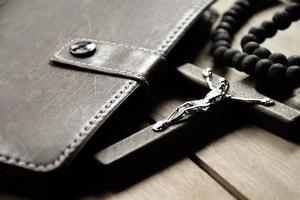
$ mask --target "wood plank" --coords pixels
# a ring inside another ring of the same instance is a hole
[[[214,177],[220,181],[225,187],[233,189],[237,188],[239,192],[243,194],[250,199],[299,199],[300,195],[300,146],[287,141],[278,137],[273,134],[254,126],[245,127],[233,132],[209,145],[204,149],[200,150],[196,154],[198,158],[198,164],[205,169]]]

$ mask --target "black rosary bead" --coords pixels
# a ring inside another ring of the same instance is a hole
[[[254,75],[255,67],[256,63],[259,61],[259,57],[258,57],[254,55],[250,55],[246,56],[243,60],[241,64],[242,71],[243,71],[250,75]]]
[[[288,68],[286,72],[286,77],[289,83],[294,87],[299,85],[300,83],[300,67],[298,66],[292,66],[288,67]]]
[[[225,32],[228,33],[229,33],[226,29],[220,28],[216,28],[215,34],[214,35]]]
[[[247,0],[252,3],[250,4],[256,4],[261,2],[261,0]]]
[[[222,28],[217,28],[219,29],[216,29],[212,36],[212,38],[213,38],[219,34],[224,33],[230,34],[228,31]]]
[[[243,51],[246,53],[251,54],[253,53],[255,49],[259,48],[261,46],[256,42],[250,42],[246,43],[243,47]]]
[[[259,42],[263,42],[265,40],[266,36],[266,32],[265,28],[261,27],[254,27],[250,29],[249,33],[251,33],[256,36],[259,40]]]
[[[219,40],[221,41],[218,41],[214,43],[213,42],[212,51],[213,51],[219,47],[223,46],[229,48],[230,48],[231,44],[227,41],[223,40]]]
[[[273,63],[273,62],[268,59],[262,59],[258,61],[255,66],[255,77],[259,80],[264,80],[267,76],[268,71],[270,67]]]
[[[232,61],[232,66],[236,68],[237,70],[242,71],[241,64],[243,60],[248,54],[241,52],[239,52],[233,56]]]
[[[265,35],[268,38],[273,37],[277,32],[277,30],[275,22],[271,21],[266,21],[262,23],[261,26],[263,28],[266,30]]]
[[[228,11],[224,13],[224,16],[228,15],[231,16],[236,19],[239,18],[239,14],[234,10],[231,9],[229,10]]]
[[[229,33],[227,32],[220,32],[220,33],[214,36],[213,40],[216,42],[216,41],[220,41],[224,40],[228,42],[231,42],[232,40],[232,39]]]
[[[239,53],[239,51],[234,49],[230,49],[226,50],[223,56],[223,63],[227,66],[233,67],[232,66],[232,59],[235,54]]]
[[[228,48],[229,47],[221,46],[217,48],[216,48],[213,53],[214,63],[216,64],[220,64],[222,62],[223,56],[225,52]]]
[[[286,56],[280,53],[274,53],[270,55],[269,58],[269,59],[275,63],[279,63],[285,65],[286,65],[287,61],[287,60]]]
[[[230,33],[232,33],[234,29],[232,25],[230,23],[223,21],[225,22],[221,22],[218,26],[217,29],[221,28],[226,30]]]
[[[242,38],[241,43],[241,45],[242,47],[249,42],[256,41],[254,42],[258,42],[258,38],[254,35],[250,33],[246,35]]]
[[[296,3],[294,3],[292,4],[286,7],[288,8],[284,9],[288,12],[292,21],[296,21],[300,19],[300,4]]]
[[[299,56],[293,55],[295,56],[290,56],[287,61],[287,66],[292,66],[297,65],[295,66],[300,66],[300,56]]]
[[[261,58],[268,58],[270,56],[271,52],[267,49],[263,47],[261,47],[257,48],[256,50],[254,50],[253,54]]]
[[[243,16],[245,13],[245,9],[242,9],[244,8],[239,5],[235,4],[230,8],[233,10],[238,13],[239,17]]]
[[[268,71],[268,78],[269,78],[274,81],[280,81],[280,82],[284,80],[285,79],[285,75],[287,70],[287,67],[279,63],[276,63],[271,65]]]
[[[291,20],[289,13],[286,11],[283,11],[279,12],[275,13],[275,14],[272,19],[273,19],[274,23],[275,21],[276,26],[279,30],[283,30],[289,27],[290,26],[292,21]]]
[[[222,17],[222,21],[225,22],[229,23],[230,25],[234,26],[238,23],[237,22],[232,16],[226,15]]]

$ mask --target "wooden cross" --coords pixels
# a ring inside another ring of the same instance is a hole
[[[184,133],[191,124],[201,124],[202,120],[213,120],[208,117],[203,118],[203,115],[207,115],[206,113],[184,123],[174,124],[167,129],[160,132],[154,131],[152,125],[110,146],[96,154],[96,159],[104,165],[110,166],[118,163],[126,158],[133,158],[142,152],[150,151],[154,149],[152,147],[171,137],[180,135],[184,138]],[[264,128],[268,129],[294,141],[299,141],[299,137],[296,131],[300,132],[300,111],[290,107],[282,103],[275,101],[275,105],[268,107],[269,106],[257,105],[247,106],[249,113],[255,122]],[[203,69],[191,64],[185,64],[177,69],[178,73],[186,79],[192,82],[192,85],[196,87],[208,87],[205,77],[202,76]],[[265,99],[265,96],[256,91],[256,89],[247,83],[240,81],[230,81],[230,95],[244,98],[259,99]],[[220,79],[221,77],[216,76],[216,79]]]
[[[203,70],[203,76],[209,89],[208,93],[203,98],[185,102],[174,110],[168,117],[164,119],[159,121],[153,126],[153,130],[158,132],[163,130],[167,128],[172,124],[181,122],[193,116],[198,113],[203,112],[207,112],[218,103],[228,100],[234,101],[251,104],[255,104],[267,106],[273,106],[275,103],[273,99],[267,98],[248,98],[237,96],[231,95],[233,94],[228,94],[230,86],[230,84],[228,80],[224,78],[218,78],[218,82],[216,84],[212,83],[216,81],[213,77],[212,68],[207,68]]]

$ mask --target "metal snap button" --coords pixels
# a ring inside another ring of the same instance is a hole
[[[75,43],[70,46],[70,52],[73,56],[80,57],[86,57],[91,56],[95,53],[96,49],[96,44],[90,41],[80,41]]]

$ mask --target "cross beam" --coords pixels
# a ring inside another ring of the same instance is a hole
[[[167,129],[160,132],[156,132],[153,130],[153,126],[149,126],[116,143],[97,153],[96,158],[101,164],[109,166],[113,165],[127,158],[132,158],[145,152],[154,150],[154,146],[164,142],[175,136],[181,135],[183,137],[190,125],[199,123],[205,120],[211,120],[218,115],[214,115],[211,117],[214,110],[211,112],[206,113],[184,123],[175,124]],[[275,105],[269,107],[261,105],[246,106],[247,110],[243,110],[248,114],[250,114],[253,121],[263,127],[288,138],[292,138],[298,141],[299,137],[296,131],[300,132],[300,111],[279,102],[275,101]],[[177,72],[187,80],[191,81],[193,86],[198,87],[208,87],[207,83],[202,73],[204,68],[197,67],[191,64],[185,64],[177,69]],[[246,98],[263,99],[267,97],[257,92],[253,86],[241,81],[233,81],[229,80],[230,84],[230,95]],[[222,77],[216,76],[215,79],[218,79]],[[232,109],[232,107],[228,107],[227,109]]]
[[[262,127],[267,129],[280,135],[286,138],[294,140],[299,140],[299,134],[296,132],[300,133],[300,111],[284,104],[280,102],[276,101],[274,106],[268,107],[260,105],[255,105],[251,106],[249,110],[252,117],[253,121]],[[255,88],[254,84],[249,82],[232,80],[229,79],[230,85],[230,92],[233,96],[237,96],[245,98],[255,98],[262,99],[266,97],[262,94],[258,92]],[[202,75],[201,77],[203,68],[191,64],[187,64],[178,68],[178,72],[182,75],[187,79],[193,82],[195,86],[205,86],[206,82]]]

